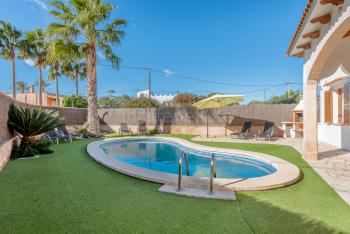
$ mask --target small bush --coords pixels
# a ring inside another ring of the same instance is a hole
[[[51,153],[53,152],[49,149],[50,143],[48,140],[42,140],[40,136],[45,133],[63,124],[63,119],[59,116],[57,112],[53,111],[47,111],[39,109],[30,110],[28,109],[18,108],[11,104],[9,111],[8,127],[13,134],[17,134],[20,138],[20,142],[16,142],[13,147],[11,158],[28,157],[32,157],[39,154]]]
[[[159,133],[157,129],[156,128],[152,128],[154,129],[150,129],[148,132],[148,135],[155,135]]]
[[[16,140],[13,145],[12,151],[11,154],[11,159],[23,158],[32,157],[36,155],[43,154],[49,154],[54,152],[49,148],[51,146],[51,142],[48,140],[41,140],[34,142],[20,142],[19,144],[19,140]]]

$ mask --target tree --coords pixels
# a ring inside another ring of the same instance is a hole
[[[108,97],[102,97],[98,99],[98,105],[99,107],[112,108],[121,108],[126,107],[128,103],[132,98],[127,95],[122,95],[124,96],[113,97],[111,98],[107,96]]]
[[[1,56],[7,60],[11,61],[12,73],[12,94],[13,98],[16,98],[16,86],[15,65],[15,60],[17,56],[17,53],[21,48],[23,44],[22,37],[22,33],[19,31],[8,22],[2,21],[0,21],[0,26],[1,48]]]
[[[29,88],[26,82],[22,81],[18,81],[17,83],[16,81],[16,86],[18,91],[20,91],[20,93],[24,93]]]
[[[72,70],[69,65],[67,61],[69,61],[69,55],[65,53],[62,53],[62,51],[61,47],[64,46],[63,42],[62,40],[58,40],[52,39],[48,36],[48,40],[49,40],[47,48],[47,52],[46,65],[50,65],[49,74],[49,80],[55,80],[56,88],[56,105],[58,106],[60,105],[59,86],[59,78],[60,78],[62,74],[71,74],[70,71]]]
[[[75,95],[78,96],[79,94],[79,88],[78,90],[79,84],[79,79],[82,80],[86,79],[87,73],[85,60],[84,62],[82,58],[79,62],[79,60],[76,60],[72,62],[72,66],[74,71],[75,89]]]
[[[54,61],[50,66],[49,73],[49,80],[55,80],[56,92],[56,106],[58,106],[60,105],[59,90],[59,79],[61,75],[60,70],[60,65],[58,61]]]
[[[87,102],[83,97],[79,96],[68,96],[70,97],[65,97],[63,101],[63,107],[71,107],[82,108],[86,108],[87,106]]]
[[[77,40],[76,44],[80,43],[82,50],[86,50],[86,64],[88,83],[88,115],[87,117],[88,131],[95,134],[100,134],[97,107],[96,72],[96,51],[97,49],[103,53],[106,59],[110,61],[114,67],[118,67],[120,62],[119,57],[114,54],[111,45],[115,45],[119,44],[124,35],[124,31],[120,30],[119,28],[126,25],[126,21],[122,19],[116,19],[109,21],[111,14],[114,10],[114,6],[108,3],[104,3],[100,0],[70,0],[68,4],[59,0],[55,0],[50,3],[56,9],[50,12],[59,22],[50,24],[48,28],[49,33],[58,37],[64,37],[73,38]]]
[[[254,100],[249,103],[252,104],[258,104],[262,103],[271,104],[292,104],[299,103],[302,95],[300,91],[295,91],[291,90],[289,96],[287,91],[283,94],[279,96],[273,96],[267,100],[266,101],[262,101]]]
[[[151,98],[145,97],[146,96],[142,96],[138,98],[131,99],[126,103],[125,107],[128,108],[151,108],[158,107],[160,106],[159,102]]]
[[[36,30],[30,32],[26,32],[25,34],[25,38],[21,57],[31,59],[35,61],[35,65],[38,67],[39,73],[38,83],[39,87],[39,105],[42,105],[42,94],[43,90],[42,85],[42,69],[45,65],[46,53],[47,42],[46,44],[46,36],[44,32],[40,29],[36,29]]]
[[[48,87],[50,86],[50,81],[48,80],[41,80],[41,88],[42,92],[46,92]],[[35,86],[39,87],[40,90],[39,82],[37,80],[35,83]]]
[[[198,96],[190,93],[181,93],[183,94],[178,94],[174,97],[173,102],[173,104],[178,105],[191,105],[195,103],[196,102],[201,101],[199,100],[203,99]]]
[[[113,93],[114,94],[117,92],[113,89],[111,89],[106,92],[109,94],[109,98],[112,98],[113,97]]]

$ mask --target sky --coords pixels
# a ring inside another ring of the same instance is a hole
[[[105,96],[108,90],[113,89],[120,95],[125,94],[135,96],[137,91],[147,89],[148,83],[148,70],[133,69],[129,67],[143,68],[148,67],[166,73],[151,72],[152,89],[154,94],[173,94],[185,92],[191,92],[201,95],[205,95],[211,92],[216,92],[228,94],[241,94],[245,96],[245,101],[264,98],[264,88],[275,85],[286,83],[294,83],[291,88],[301,90],[302,76],[302,59],[288,58],[285,54],[305,6],[307,0],[271,0],[267,1],[255,0],[248,1],[228,0],[114,0],[109,1],[117,7],[111,18],[123,18],[129,23],[125,29],[126,35],[121,44],[112,48],[121,59],[121,68],[117,70],[109,66],[99,66],[97,75],[98,79],[98,97]],[[20,31],[28,31],[38,28],[44,28],[54,20],[49,13],[50,8],[49,1],[41,0],[11,0],[2,3],[0,10],[0,20],[10,21]],[[24,81],[29,84],[33,84],[38,78],[38,70],[28,61],[16,61],[16,73],[17,81]],[[0,59],[0,90],[9,92],[11,87],[11,69],[10,62]],[[59,87],[61,94],[68,95],[74,94],[74,82],[62,76]],[[287,90],[287,84],[267,89],[265,92],[266,98],[283,93]],[[88,84],[84,81],[80,83],[79,92],[86,95]],[[100,64],[105,65],[109,64],[100,53],[98,57]],[[53,81],[47,91],[54,93],[56,88]],[[43,74],[45,79],[48,73],[46,69]],[[205,80],[209,82],[197,81],[193,79]],[[184,76],[192,79],[185,79]]]

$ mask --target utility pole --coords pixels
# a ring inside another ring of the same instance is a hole
[[[152,69],[148,68],[148,89],[149,93],[148,98],[151,99],[152,92],[151,91],[151,70]]]
[[[264,102],[266,102],[266,89],[264,89]]]
[[[288,93],[287,91],[288,95],[288,99],[290,97],[291,91],[291,87],[290,83],[287,83],[288,87]]]

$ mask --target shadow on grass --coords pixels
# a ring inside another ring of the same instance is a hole
[[[266,202],[256,200],[256,199],[245,194],[239,194],[239,204],[241,211],[242,217],[254,233],[262,233],[260,232],[269,233],[336,233],[341,232],[341,230],[337,230],[328,226],[328,225],[323,222],[316,220],[301,214],[297,214],[280,208]]]

